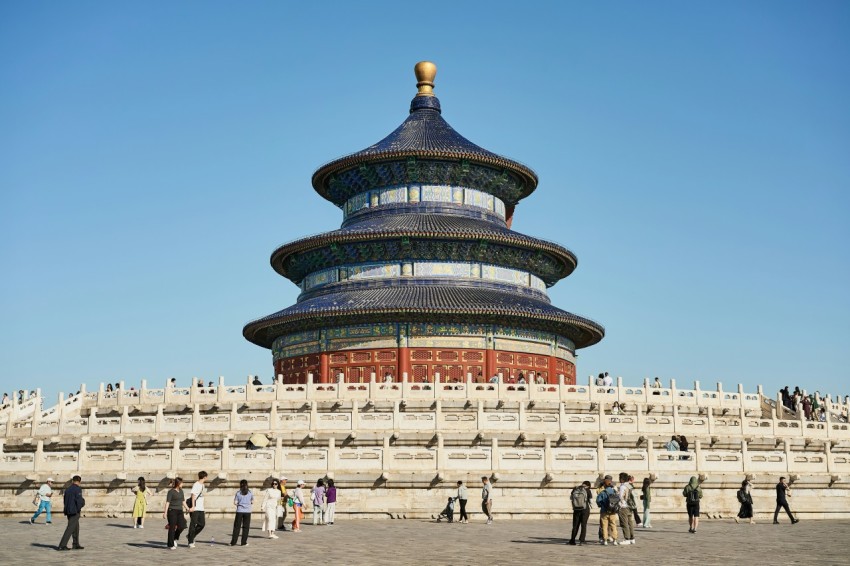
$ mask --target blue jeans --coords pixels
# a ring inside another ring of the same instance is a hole
[[[46,512],[46,523],[52,523],[51,506],[51,502],[48,500],[42,500],[40,503],[36,513],[32,516],[31,521],[35,521],[42,512]]]

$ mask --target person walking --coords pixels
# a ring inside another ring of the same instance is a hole
[[[464,481],[457,481],[457,493],[456,497],[459,502],[460,508],[459,523],[468,523],[468,517],[466,511],[467,497],[467,489],[463,482]]]
[[[282,476],[279,480],[280,486],[281,498],[278,505],[277,516],[277,530],[284,532],[286,531],[286,520],[288,512],[287,508],[290,501],[290,499],[286,489],[286,484],[287,478]]]
[[[482,490],[482,511],[487,517],[486,525],[490,525],[493,523],[492,510],[493,499],[492,494],[492,487],[487,476],[481,477],[483,485]]]
[[[205,484],[208,475],[206,471],[200,471],[198,474],[198,481],[195,482],[191,490],[191,505],[189,506],[190,516],[190,521],[187,538],[189,548],[195,548],[195,540],[197,536],[205,527],[205,513],[204,506]]]
[[[240,481],[240,488],[236,493],[234,497],[234,505],[236,505],[236,510],[230,546],[236,546],[239,533],[241,529],[241,546],[248,546],[248,535],[250,527],[253,499],[253,493],[249,490],[247,480],[244,479]]]
[[[611,475],[606,475],[598,491],[596,502],[600,510],[600,525],[601,535],[600,544],[607,545],[611,542],[615,545],[618,545],[617,517],[619,504],[619,495],[612,485],[613,479]]]
[[[736,523],[739,523],[741,519],[748,519],[751,524],[755,523],[753,511],[753,502],[751,492],[751,485],[749,481],[745,479],[737,493],[737,498],[741,506],[738,514],[735,519]]]
[[[82,510],[85,505],[81,487],[81,478],[78,474],[72,477],[72,484],[64,491],[64,505],[63,514],[67,517],[68,523],[59,543],[58,550],[62,551],[71,549],[67,545],[69,539],[73,539],[73,550],[82,550],[84,547],[80,545],[79,538],[80,527],[79,522]]]
[[[175,550],[181,533],[186,527],[186,522],[184,513],[189,511],[189,507],[186,504],[186,499],[182,488],[183,484],[182,478],[176,477],[173,482],[172,486],[166,496],[165,510],[163,512],[163,518],[167,518],[168,528],[167,547],[172,550]]]
[[[325,520],[327,525],[333,525],[335,518],[335,509],[337,497],[337,491],[333,479],[327,479],[326,498],[326,509]]]
[[[641,493],[641,499],[643,503],[643,528],[652,528],[651,523],[651,515],[650,511],[652,490],[651,485],[652,481],[649,477],[645,477],[642,484]]]
[[[695,534],[698,528],[700,511],[700,501],[703,494],[697,476],[692,476],[689,482],[682,491],[686,501],[686,505],[689,521],[689,532]]]
[[[584,481],[583,483],[573,489],[571,493],[570,499],[573,510],[573,524],[571,533],[571,537],[568,544],[573,545],[582,545],[586,544],[586,533],[588,520],[590,515],[592,494],[590,489],[592,484],[588,481]],[[579,536],[579,540],[575,541],[577,536]]]
[[[276,479],[271,482],[271,486],[264,491],[264,496],[261,505],[261,509],[264,514],[264,518],[263,525],[261,530],[268,533],[268,538],[273,539],[279,538],[275,533],[277,523],[278,505],[281,499],[280,482]]]
[[[301,532],[300,525],[303,518],[303,509],[305,502],[302,487],[307,483],[303,480],[298,480],[296,487],[292,494],[293,504],[293,512],[294,518],[292,524],[293,532]]]
[[[132,514],[133,520],[133,528],[144,528],[144,519],[145,517],[149,494],[150,493],[146,488],[145,477],[139,477],[137,486],[135,486],[132,490],[135,496]]]
[[[794,517],[791,511],[786,497],[791,495],[791,490],[786,478],[781,476],[779,482],[776,486],[776,505],[773,520],[773,524],[779,524],[778,516],[780,509],[784,509],[790,519],[792,524],[795,524],[800,521]]]
[[[54,480],[52,477],[47,479],[45,483],[40,487],[36,495],[36,500],[38,507],[35,513],[30,519],[30,523],[34,524],[39,515],[43,512],[46,514],[46,524],[52,524],[52,506],[51,499],[53,494],[52,485]]]
[[[620,501],[618,512],[620,525],[623,535],[623,545],[631,545],[635,544],[635,532],[636,526],[634,517],[635,507],[636,507],[633,495],[633,487],[630,476],[625,473],[620,473],[619,478],[620,484],[618,488],[618,493]]]
[[[324,484],[324,480],[321,478],[317,480],[316,484],[311,491],[311,501],[313,508],[313,518],[312,525],[319,525],[324,524],[325,489]]]

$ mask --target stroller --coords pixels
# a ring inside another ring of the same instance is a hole
[[[448,523],[453,523],[453,515],[455,503],[455,498],[449,497],[448,502],[446,506],[441,513],[437,516],[437,523],[441,522],[441,519],[445,517]]]

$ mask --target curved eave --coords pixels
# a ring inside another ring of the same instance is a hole
[[[378,289],[356,293],[340,294],[332,304],[326,298],[304,301],[272,315],[248,323],[243,329],[243,336],[252,343],[270,349],[276,337],[312,326],[319,328],[330,325],[382,320],[398,322],[441,319],[453,319],[471,322],[478,320],[496,320],[555,332],[572,340],[578,349],[598,343],[605,336],[604,328],[596,322],[562,310],[542,302],[519,298],[506,293],[453,290],[447,300],[439,300],[445,294],[446,288],[425,289],[427,299],[420,304],[413,304],[421,298],[405,289]]]
[[[394,151],[380,151],[365,153],[361,152],[349,155],[330,162],[322,166],[313,174],[312,183],[315,190],[324,198],[342,207],[344,202],[334,198],[330,193],[330,179],[340,173],[363,164],[396,161],[403,161],[409,158],[426,159],[461,162],[465,160],[471,163],[481,165],[495,169],[508,171],[521,180],[523,188],[521,195],[517,200],[527,197],[534,191],[538,183],[538,178],[535,172],[526,166],[512,160],[495,155],[484,155],[472,152],[427,150],[398,150]]]
[[[405,237],[474,241],[481,240],[547,253],[556,258],[564,267],[561,278],[567,277],[576,269],[578,262],[576,255],[562,246],[551,242],[510,232],[501,233],[487,230],[465,232],[434,232],[422,230],[389,229],[385,231],[365,232],[353,232],[335,231],[309,237],[281,246],[274,251],[270,259],[271,266],[279,274],[293,281],[293,277],[285,269],[285,260],[292,255],[318,249],[332,244],[365,242],[400,238]]]

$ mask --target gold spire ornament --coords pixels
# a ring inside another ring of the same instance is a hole
[[[434,96],[433,92],[435,75],[436,77],[437,68],[434,63],[427,61],[421,61],[416,64],[414,68],[414,72],[417,79],[418,92],[416,96]]]

